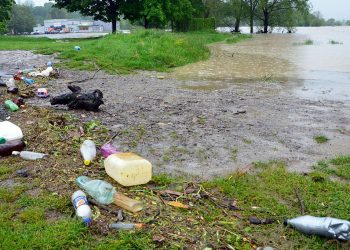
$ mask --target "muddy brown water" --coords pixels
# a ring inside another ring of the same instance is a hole
[[[111,135],[119,133],[114,142],[122,151],[134,151],[153,162],[155,173],[167,173],[204,179],[227,175],[238,169],[242,169],[257,161],[281,160],[286,161],[290,170],[308,172],[316,161],[333,157],[340,154],[350,154],[350,105],[347,97],[349,82],[346,77],[347,71],[347,40],[326,35],[321,40],[314,35],[315,45],[294,45],[304,41],[309,36],[302,34],[288,35],[275,34],[255,37],[251,40],[232,45],[219,43],[211,46],[212,55],[209,60],[182,67],[169,74],[150,72],[140,72],[134,75],[114,76],[99,72],[95,78],[79,84],[85,90],[99,89],[104,93],[105,105],[101,106],[102,112],[68,111],[63,106],[51,107],[60,112],[68,112],[77,116],[83,121],[98,120],[109,128]],[[50,80],[46,86],[52,96],[67,92],[67,82],[92,77],[94,72],[62,70],[61,78]],[[16,52],[21,61],[16,63],[16,68],[27,68],[34,65],[31,56],[35,57],[36,66],[44,65],[50,58],[45,56],[41,57],[23,52],[26,56],[20,58],[20,52]],[[0,52],[1,69],[6,72],[11,71],[11,52]],[[323,46],[335,52],[330,55],[337,55],[338,68],[328,59],[321,59],[319,53],[325,54]],[[30,105],[50,107],[48,100],[34,98],[27,101]],[[325,135],[331,140],[324,144],[317,144],[313,138],[317,135]],[[343,45],[328,45],[328,39],[339,40]],[[317,59],[312,63],[312,55],[318,55]],[[165,79],[158,79],[157,75],[164,75]],[[324,28],[323,34],[330,28]],[[344,86],[343,90],[335,86]],[[323,65],[319,60],[326,60]],[[318,69],[322,74],[315,73]]]

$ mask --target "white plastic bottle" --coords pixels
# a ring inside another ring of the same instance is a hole
[[[36,160],[44,158],[44,157],[48,155],[40,153],[39,153],[27,151],[20,151],[22,152],[17,151],[13,151],[12,154],[14,155],[18,155],[25,160]]]
[[[85,140],[81,146],[80,149],[80,151],[84,160],[84,164],[88,166],[89,165],[90,165],[92,161],[93,161],[96,156],[96,148],[95,143],[91,140]]]
[[[91,220],[92,214],[92,213],[89,205],[87,199],[86,195],[83,191],[79,190],[75,192],[74,192],[71,199],[76,212],[76,215],[81,218],[86,226],[87,226],[91,223],[92,219]]]

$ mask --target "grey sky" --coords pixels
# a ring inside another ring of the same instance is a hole
[[[314,11],[320,11],[325,18],[333,18],[341,20],[344,19],[350,20],[350,0],[310,0],[313,6]],[[48,2],[48,0],[32,0],[32,2],[36,5],[42,5],[46,2]],[[17,2],[24,2],[27,0],[17,0]]]

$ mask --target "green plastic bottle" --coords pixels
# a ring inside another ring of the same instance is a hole
[[[6,143],[6,139],[4,137],[0,137],[0,144],[2,144]]]
[[[5,100],[5,107],[14,112],[19,110],[19,107],[13,102],[11,100],[7,100],[6,102]]]

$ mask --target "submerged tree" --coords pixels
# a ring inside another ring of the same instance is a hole
[[[301,12],[306,11],[308,11],[309,7],[309,0],[259,0],[258,4],[257,9],[255,12],[255,16],[263,22],[263,33],[267,33],[268,32],[268,28],[270,25],[270,23],[274,16],[279,14],[278,12],[290,10],[297,10]]]

